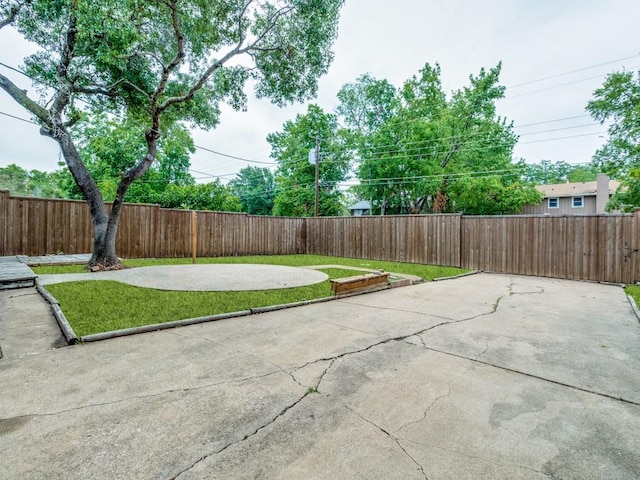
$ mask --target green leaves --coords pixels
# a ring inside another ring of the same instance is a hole
[[[520,194],[525,200],[531,192],[516,183],[520,173],[510,158],[517,139],[512,124],[496,115],[495,102],[504,95],[504,88],[499,85],[500,64],[489,70],[482,69],[477,76],[470,75],[470,84],[446,96],[442,86],[440,66],[426,64],[419,74],[409,79],[395,93],[389,83],[363,75],[353,84],[346,84],[339,94],[340,104],[337,111],[355,139],[359,156],[358,177],[360,181],[359,189],[362,198],[373,200],[374,213],[388,214],[440,212],[490,213],[511,213],[519,211],[519,203],[508,199]]]
[[[224,0],[213,2],[201,0],[148,1],[136,0],[107,0],[97,3],[91,0],[33,0],[11,18],[16,28],[29,40],[39,47],[39,51],[25,60],[28,72],[40,85],[43,105],[56,105],[56,114],[64,118],[72,109],[93,114],[94,109],[105,110],[114,115],[136,120],[136,136],[142,136],[149,127],[161,135],[168,135],[176,123],[185,123],[207,129],[215,127],[219,120],[221,103],[226,101],[233,109],[244,110],[247,104],[246,82],[253,79],[257,96],[270,98],[277,104],[308,98],[316,93],[318,77],[326,71],[332,59],[331,45],[337,34],[337,22],[342,0],[302,0],[251,2],[243,0]],[[144,163],[145,153],[135,149],[126,153],[112,153],[113,169]],[[8,2],[0,3],[0,13],[8,17],[11,13]],[[96,140],[91,146],[103,151],[91,154],[104,156],[105,145]],[[66,95],[69,99],[57,103],[53,101]],[[155,150],[155,145],[148,145],[149,153]]]
[[[562,161],[554,162],[547,160],[543,160],[539,163],[535,164],[529,164],[521,163],[523,170],[522,178],[528,182],[536,185],[549,184],[553,184],[569,182],[576,182],[595,181],[598,171],[597,166],[592,164],[583,166],[577,165],[572,165]]]
[[[593,161],[603,172],[615,178],[623,179],[632,169],[640,167],[640,71],[635,73],[631,72],[617,72],[609,75],[602,86],[594,92],[594,97],[588,104],[586,108],[593,118],[601,123],[612,121],[608,128],[609,138],[606,144],[595,153]]]
[[[594,154],[593,163],[596,168],[612,177],[620,180],[621,186],[612,198],[607,206],[607,210],[620,210],[629,212],[640,205],[640,71],[636,72],[618,72],[608,75],[603,85],[594,92],[594,97],[588,104],[586,108],[593,118],[601,123],[611,121],[608,130],[609,136],[608,141]]]
[[[297,116],[295,120],[286,122],[281,132],[270,134],[267,139],[273,149],[271,155],[279,164],[276,176],[276,194],[273,211],[274,215],[312,217],[315,207],[315,164],[309,164],[309,152],[318,148],[319,154],[319,215],[323,216],[343,214],[344,210],[340,200],[342,196],[338,183],[345,180],[349,170],[350,158],[346,137],[340,130],[335,116],[324,112],[321,108],[315,105],[309,105],[306,114]]]
[[[19,196],[33,196],[43,198],[64,198],[64,192],[61,186],[61,172],[55,172],[52,173],[35,170],[28,171],[15,164],[11,164],[6,167],[0,167],[0,189],[8,189],[12,195]]]
[[[163,192],[156,194],[153,198],[153,203],[156,203],[165,208],[191,209],[198,210],[233,212],[237,212],[241,211],[240,199],[234,195],[229,188],[222,184],[217,180],[206,184],[188,185],[169,185]]]
[[[261,168],[252,166],[248,166],[240,170],[236,178],[230,182],[229,186],[234,194],[239,197],[243,212],[256,215],[271,215],[273,209],[275,193],[275,182],[272,172],[267,168]]]

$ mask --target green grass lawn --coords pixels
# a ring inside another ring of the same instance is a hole
[[[309,286],[286,289],[257,291],[223,292],[166,291],[137,287],[113,281],[85,281],[49,285],[45,288],[59,301],[62,309],[77,336],[85,335],[177,320],[245,310],[258,307],[288,303],[331,296],[332,292],[329,281]]]
[[[266,306],[283,304],[332,296],[329,280],[310,286],[273,290],[234,292],[201,292],[157,290],[132,286],[113,281],[88,281],[53,284],[46,287],[59,302],[64,313],[75,332],[79,336],[177,320],[232,312]],[[446,267],[309,255],[291,255],[287,256],[262,256],[206,258],[198,259],[198,264],[217,263],[246,263],[297,266],[324,265],[341,265],[417,275],[427,280],[464,273],[461,269]],[[144,259],[124,261],[127,267],[186,264],[191,263],[191,259]],[[87,272],[82,265],[66,266],[41,266],[32,269],[38,274]],[[320,269],[329,275],[330,279],[357,275],[367,272],[363,271],[335,268]]]
[[[636,285],[629,285],[625,287],[625,292],[633,298],[637,306],[640,307],[640,286]]]

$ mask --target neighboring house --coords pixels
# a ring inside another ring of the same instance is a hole
[[[370,215],[371,211],[371,207],[370,202],[366,201],[361,201],[349,207],[348,208],[351,216],[357,216]]]
[[[524,206],[522,214],[530,214],[566,215],[577,214],[604,214],[606,205],[619,186],[619,181],[610,180],[606,174],[598,174],[596,181],[587,182],[539,185],[535,188],[544,195],[542,203],[537,205]]]

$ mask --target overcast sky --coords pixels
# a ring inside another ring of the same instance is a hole
[[[340,87],[366,72],[399,86],[427,63],[440,62],[444,89],[449,92],[467,85],[469,75],[503,62],[501,83],[507,87],[506,97],[497,104],[499,113],[514,122],[520,140],[513,155],[533,163],[544,159],[585,164],[606,138],[606,128],[592,121],[585,111],[586,104],[607,74],[621,69],[640,70],[640,37],[637,23],[640,16],[640,3],[636,0],[414,0],[346,0],[341,16],[338,38],[334,46],[335,58],[328,74],[321,79],[317,103],[329,112],[336,107],[336,94]],[[306,110],[306,104],[280,109],[264,101],[251,100],[245,113],[224,108],[219,128],[208,132],[194,132],[195,143],[199,146],[258,162],[272,162],[266,134],[280,130],[285,121]],[[40,135],[36,126],[0,115],[0,166],[16,163],[27,169],[55,170],[59,159],[57,143]],[[251,163],[221,156],[199,149],[191,161],[194,176],[205,181],[220,176],[226,181],[241,168]],[[28,48],[11,29],[0,30],[0,62],[17,67]],[[30,118],[4,91],[0,91],[0,111],[24,118]],[[1,71],[23,87],[33,90],[19,75],[0,66]]]

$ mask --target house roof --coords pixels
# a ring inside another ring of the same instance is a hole
[[[590,196],[595,196],[597,192],[597,181],[591,181],[589,182],[569,183],[542,185],[537,185],[536,189],[543,194],[545,198],[552,197]],[[613,194],[619,186],[619,182],[614,180],[609,180],[609,194]]]
[[[365,201],[361,201],[357,203],[348,207],[349,210],[367,210],[371,208],[370,203],[371,202]]]

